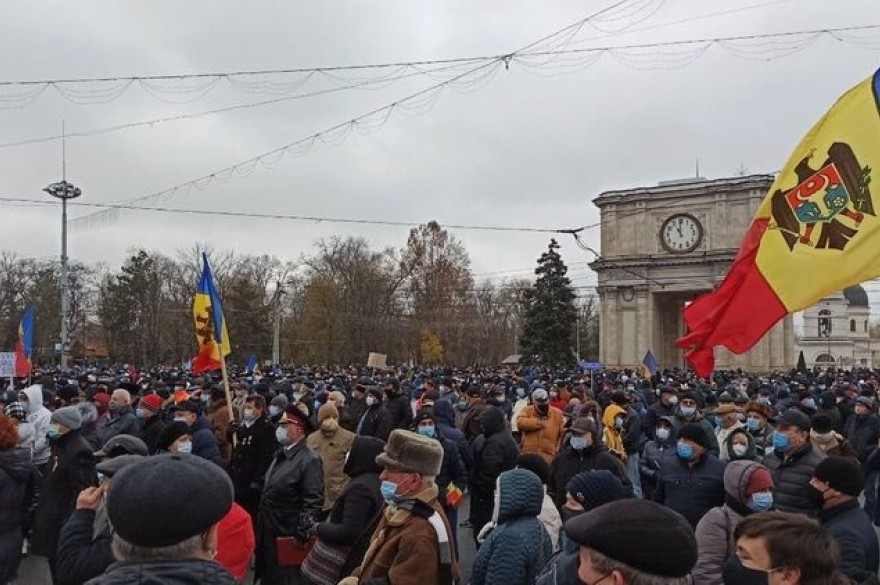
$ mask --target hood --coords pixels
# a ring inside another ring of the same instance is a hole
[[[504,413],[500,408],[493,406],[489,406],[485,408],[480,416],[480,420],[482,424],[484,436],[489,436],[504,430],[506,429],[506,419]]]
[[[730,462],[726,465],[723,481],[726,494],[737,502],[744,505],[747,501],[746,490],[750,477],[754,471],[763,466],[753,461],[740,460]]]
[[[732,460],[737,457],[733,451],[733,444],[732,440],[735,435],[740,435],[744,436],[747,442],[747,447],[745,455],[742,457],[745,459],[754,460],[757,454],[757,448],[752,434],[744,427],[735,427],[731,432],[726,443],[726,448],[729,460]]]
[[[7,451],[0,451],[0,468],[4,471],[15,481],[20,482],[24,482],[30,477],[32,466],[31,452],[29,448],[15,448]]]
[[[382,467],[376,463],[376,457],[384,451],[385,442],[378,438],[363,436],[359,436],[354,439],[342,472],[351,478],[370,472],[378,474],[382,472]]]
[[[523,469],[513,469],[501,474],[497,480],[498,492],[498,509],[497,522],[500,524],[519,517],[535,517],[541,513],[543,504],[544,494],[543,486],[537,475],[530,471]]]
[[[82,418],[82,425],[88,425],[94,423],[98,417],[97,409],[93,403],[88,401],[84,401],[76,404],[76,407]]]
[[[32,414],[43,408],[43,398],[42,385],[36,384],[28,387],[21,391],[28,397],[28,413]]]
[[[602,417],[602,423],[607,427],[613,427],[615,417],[619,415],[626,415],[626,410],[618,405],[611,403],[605,410]]]
[[[439,400],[434,402],[433,413],[437,423],[452,427],[455,427],[455,413],[453,405],[449,400]]]

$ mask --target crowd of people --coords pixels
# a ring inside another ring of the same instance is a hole
[[[738,372],[720,372],[707,382],[687,372],[669,371],[648,376],[630,370],[595,372],[533,367],[470,369],[275,368],[262,374],[231,369],[228,387],[217,377],[160,368],[142,372],[125,366],[45,372],[0,394],[0,585],[14,580],[24,554],[46,559],[54,584],[167,583],[237,583],[341,585],[471,584],[609,585],[832,584],[876,582],[880,555],[874,524],[880,525],[877,495],[880,458],[879,373],[867,370],[787,372],[764,377]],[[477,550],[472,566],[463,566],[459,545],[470,542]]]

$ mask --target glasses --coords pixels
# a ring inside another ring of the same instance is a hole
[[[604,575],[595,581],[591,583],[586,583],[586,585],[597,585],[609,577],[613,574],[613,571]]]

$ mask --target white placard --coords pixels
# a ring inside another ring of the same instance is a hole
[[[15,352],[0,352],[0,377],[5,378],[10,378],[15,376]]]

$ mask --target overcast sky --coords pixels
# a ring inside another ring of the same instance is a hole
[[[423,222],[561,228],[594,223],[599,213],[590,200],[602,190],[643,186],[693,175],[696,158],[706,178],[732,176],[743,168],[756,173],[778,170],[804,133],[839,95],[880,65],[880,52],[825,37],[798,53],[778,60],[740,59],[714,46],[689,66],[663,71],[638,58],[634,68],[608,54],[586,69],[560,76],[552,66],[531,73],[514,63],[474,92],[444,92],[430,110],[417,115],[395,111],[373,135],[354,134],[337,146],[318,144],[303,157],[285,157],[272,170],[257,168],[251,175],[160,202],[173,207]],[[612,1],[389,0],[362,2],[91,1],[87,3],[29,1],[0,3],[1,76],[3,81],[269,69],[434,59],[510,52],[609,5]],[[193,119],[68,140],[68,178],[83,189],[82,202],[124,201],[190,180],[338,124],[433,84],[434,80],[419,75],[372,91],[355,90]],[[124,212],[113,225],[71,233],[69,254],[78,261],[119,263],[134,246],[169,253],[200,240],[247,253],[268,253],[292,260],[310,251],[315,240],[335,234],[364,236],[377,247],[404,245],[408,228],[168,215],[149,212]],[[632,7],[660,8],[644,23],[606,22],[582,30],[572,46],[603,46],[880,23],[877,0],[729,0],[633,0]],[[186,104],[164,103],[135,86],[108,103],[80,106],[49,89],[26,108],[0,110],[0,144],[56,134],[63,118],[70,133],[280,97],[276,94],[250,93],[221,82],[209,95]],[[495,277],[526,276],[549,239],[545,234],[457,231],[470,253],[475,273]],[[45,198],[42,187],[61,178],[60,143],[48,142],[0,149],[0,197]],[[59,248],[59,209],[13,206],[0,202],[0,248],[31,257],[55,257]],[[596,282],[584,262],[593,258],[562,238],[563,253],[578,286]],[[317,78],[300,88],[307,91],[333,86]],[[598,229],[587,232],[586,241],[598,247]],[[75,207],[72,218],[93,211]],[[877,43],[880,31],[863,35]]]

